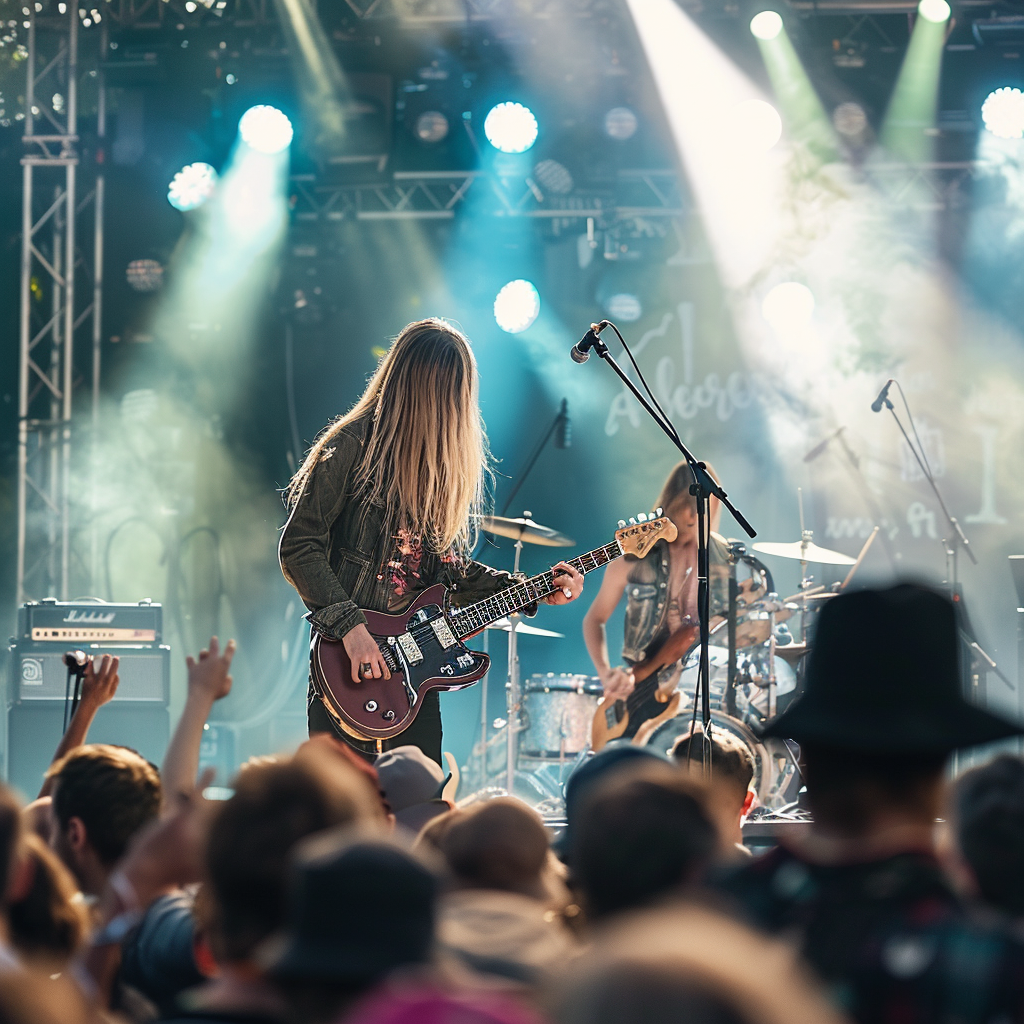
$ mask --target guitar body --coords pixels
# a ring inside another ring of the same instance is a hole
[[[668,714],[668,709],[649,721],[659,723],[675,716],[678,709],[677,693],[667,696],[657,693],[653,686],[639,687],[660,669],[679,661],[687,655],[699,638],[699,626],[686,625],[669,636],[640,662],[633,666],[632,671],[637,688],[624,700],[612,701],[606,698],[601,699],[595,712],[591,732],[591,747],[597,753],[609,742],[621,737],[628,731],[630,722],[630,706],[636,707],[652,697],[671,706],[676,700],[676,710]],[[649,723],[643,722],[641,730]]]
[[[376,641],[392,673],[390,679],[368,679],[352,682],[351,663],[343,644],[314,633],[311,645],[311,670],[315,688],[333,721],[348,735],[361,740],[384,740],[393,738],[411,725],[426,695],[433,690],[457,690],[472,684],[485,674],[489,666],[489,656],[469,649],[454,634],[447,616],[449,596],[444,585],[435,585],[420,593],[408,610],[396,615],[363,610],[369,631]]]
[[[633,744],[639,746],[646,745],[651,736],[660,725],[679,714],[683,699],[683,694],[677,690],[672,695],[664,711],[655,717],[644,721],[638,729],[632,740]]]

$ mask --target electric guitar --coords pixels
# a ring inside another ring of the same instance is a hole
[[[658,671],[683,659],[699,640],[699,625],[686,625],[671,634],[632,668],[635,688],[625,699],[613,700],[608,697],[602,697],[595,712],[591,732],[591,746],[595,752],[600,751],[607,743],[624,735],[629,727],[631,714],[635,715],[638,708],[652,697],[667,706],[657,716],[644,722],[639,728],[646,734],[677,713],[681,702],[681,694],[677,691],[669,695],[658,694]],[[642,742],[639,731],[636,738]]]
[[[411,725],[430,690],[459,690],[479,680],[489,668],[488,655],[469,649],[463,641],[500,618],[511,615],[556,592],[552,569],[528,579],[514,582],[492,596],[462,607],[452,607],[447,587],[439,583],[423,591],[403,614],[390,614],[364,610],[368,630],[374,638],[391,673],[391,678],[352,680],[351,663],[343,644],[314,633],[311,644],[311,669],[315,689],[333,721],[346,733],[358,739],[382,741],[398,735]],[[625,553],[643,558],[660,538],[672,542],[678,532],[668,517],[654,518],[641,515],[638,522],[620,526],[612,542],[568,561],[582,574],[604,566]]]

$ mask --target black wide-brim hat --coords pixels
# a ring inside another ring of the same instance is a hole
[[[949,596],[924,585],[904,583],[885,589],[866,589],[842,594],[828,601],[822,610],[808,660],[803,694],[763,729],[761,735],[881,754],[946,753],[1024,733],[1024,727],[974,705],[963,697],[958,624],[955,606]]]

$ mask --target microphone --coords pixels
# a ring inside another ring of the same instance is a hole
[[[842,432],[846,429],[845,424],[834,431],[808,451],[803,457],[803,461],[807,463],[811,462],[823,453],[833,440],[839,437]]]
[[[590,349],[599,341],[599,335],[604,328],[609,325],[609,321],[603,321],[599,324],[593,324],[583,338],[573,346],[570,352],[570,356],[576,363],[581,364],[587,361],[590,356]]]
[[[879,413],[885,403],[886,405],[888,393],[892,384],[896,382],[891,377],[884,385],[876,398],[871,405],[872,412]]]
[[[88,659],[86,653],[80,650],[65,652],[63,659],[66,668],[76,671],[82,671],[86,666]]]
[[[556,448],[561,449],[566,449],[571,447],[571,422],[569,416],[567,399],[563,397],[558,417],[554,442]]]

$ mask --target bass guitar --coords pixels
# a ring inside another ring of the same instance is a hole
[[[385,741],[409,728],[430,690],[460,690],[481,678],[489,668],[489,656],[468,648],[464,641],[498,619],[514,614],[555,592],[552,569],[531,578],[515,582],[487,598],[461,607],[451,606],[449,590],[440,583],[421,592],[406,611],[393,615],[364,609],[368,629],[375,640],[390,671],[391,678],[352,680],[350,660],[343,644],[314,633],[311,644],[311,670],[315,689],[333,721],[346,733],[360,740]],[[660,538],[670,542],[676,538],[676,528],[670,519],[638,516],[636,524],[621,524],[612,542],[568,561],[582,574],[604,566],[625,553],[643,558]]]
[[[607,743],[624,735],[628,730],[631,718],[641,706],[653,697],[666,706],[656,717],[642,723],[640,729],[650,732],[664,721],[675,716],[681,702],[681,694],[677,691],[669,695],[658,694],[658,671],[683,659],[699,640],[699,625],[686,625],[677,630],[650,651],[642,661],[632,667],[635,688],[625,699],[613,700],[608,697],[602,697],[595,712],[591,732],[591,744],[594,751],[600,751]]]

